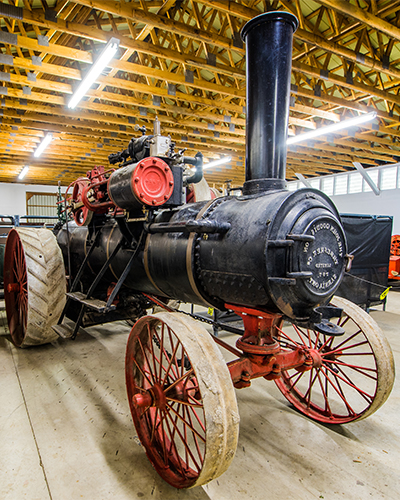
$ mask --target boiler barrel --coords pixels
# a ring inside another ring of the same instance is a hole
[[[225,303],[280,311],[290,317],[305,317],[311,314],[313,307],[327,302],[339,284],[344,272],[346,245],[338,214],[329,199],[320,192],[306,189],[294,192],[282,191],[270,191],[267,195],[252,197],[228,197],[186,205],[177,210],[161,212],[154,222],[167,224],[162,233],[147,234],[144,246],[139,253],[124,284],[135,293],[145,292],[189,302],[223,308]],[[112,219],[103,226],[100,241],[89,260],[90,270],[97,273],[122,237],[118,224]],[[88,228],[70,228],[71,255],[74,275],[88,250]],[[124,247],[116,256],[104,281],[104,285],[115,282],[122,273],[133,251]],[[199,223],[203,221],[223,227],[230,225],[230,230],[213,233],[181,231],[168,231],[168,223],[172,227],[187,224],[191,227],[193,219]],[[57,237],[66,259],[66,237],[64,229]]]

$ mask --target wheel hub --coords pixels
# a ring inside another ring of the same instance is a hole
[[[22,287],[20,283],[9,283],[7,287],[8,294],[9,293],[20,293]]]
[[[135,406],[139,408],[143,408],[151,406],[156,407],[160,409],[165,409],[167,400],[165,392],[159,383],[154,385],[144,393],[140,393],[136,394],[132,397],[132,401]]]
[[[321,367],[323,359],[319,351],[315,349],[310,348],[303,351],[303,352],[305,356],[305,361],[302,365],[297,367],[296,370],[299,372],[303,372],[311,370],[312,368],[316,368],[317,369]]]
[[[162,387],[160,383],[154,385],[144,393],[140,393],[136,394],[132,397],[132,401],[135,406],[139,408],[143,408],[151,406],[161,409],[166,409],[167,399],[180,401],[188,403],[190,396],[195,399],[200,399],[200,395],[197,387],[191,379],[187,381],[182,381],[171,387],[171,389],[167,386]]]
[[[340,350],[335,350],[330,348],[326,346],[327,347],[324,347],[322,351],[323,355],[323,358],[330,361],[335,361],[342,355],[342,351]]]
[[[322,366],[322,362],[323,360],[321,355],[319,351],[315,349],[310,349],[309,352],[309,356],[311,357],[312,361],[312,367],[315,368],[319,368]]]

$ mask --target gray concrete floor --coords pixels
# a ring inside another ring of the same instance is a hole
[[[122,322],[88,329],[74,341],[58,341],[53,344],[24,350],[14,348],[7,339],[2,311],[0,331],[0,500],[72,500],[185,499],[283,499],[287,500],[322,499],[400,499],[400,428],[399,424],[400,390],[398,381],[389,399],[379,411],[364,421],[343,426],[326,427],[309,420],[292,409],[273,383],[262,379],[253,382],[251,388],[236,391],[241,419],[239,445],[232,465],[224,475],[205,486],[186,491],[176,490],[162,481],[152,468],[138,440],[130,415],[124,385],[124,356],[129,327]],[[400,293],[390,292],[386,312],[379,310],[371,312],[389,338],[398,367],[400,365]]]

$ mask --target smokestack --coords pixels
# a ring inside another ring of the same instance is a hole
[[[241,34],[242,38],[246,43],[246,94],[247,104],[246,127],[246,180],[244,187],[243,194],[253,194],[272,189],[283,189],[286,185],[285,179],[286,167],[286,147],[290,94],[290,87],[293,34],[298,26],[298,21],[295,16],[287,12],[276,11],[262,14],[249,21],[243,28]]]

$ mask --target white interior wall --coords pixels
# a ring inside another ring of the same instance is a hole
[[[369,168],[365,172],[370,180],[380,191],[380,195],[375,195],[371,188],[363,177],[360,172],[352,171],[323,176],[309,178],[304,181],[288,181],[288,188],[293,191],[300,188],[304,188],[304,184],[316,189],[320,189],[332,199],[341,214],[392,216],[393,220],[392,234],[400,234],[400,163],[383,165]]]
[[[393,216],[393,234],[400,234],[400,189],[383,190],[378,197],[372,192],[360,193],[332,196],[331,198],[337,207],[339,212],[343,213],[369,215],[389,215]],[[57,186],[0,183],[0,215],[26,215],[26,192],[51,193],[57,193],[58,189]]]
[[[400,189],[393,189],[381,191],[380,195],[376,196],[373,192],[359,193],[331,196],[331,198],[340,213],[367,215],[378,215],[393,216],[393,223],[392,234],[400,234]]]
[[[18,216],[26,215],[26,192],[48,193],[52,193],[56,194],[58,191],[58,186],[38,185],[10,183],[0,183],[0,215],[20,215]]]

